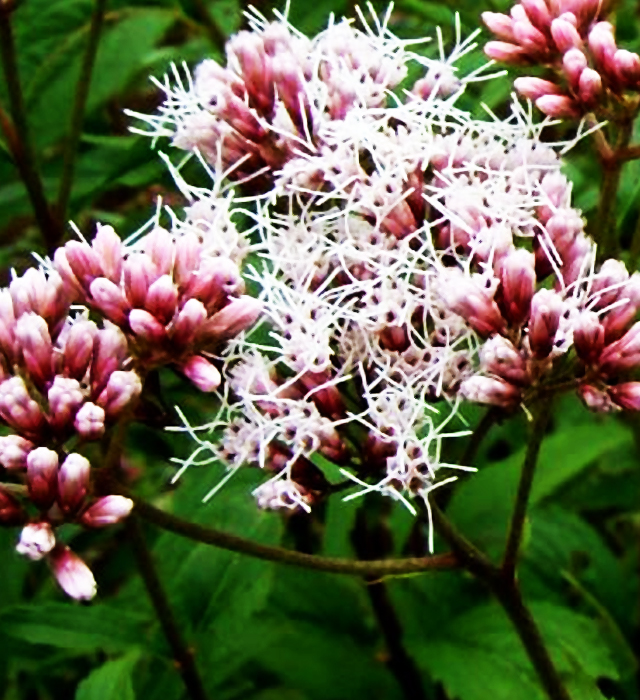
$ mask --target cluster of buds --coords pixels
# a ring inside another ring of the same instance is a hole
[[[193,228],[182,231],[177,238],[157,225],[134,247],[127,249],[110,226],[100,226],[91,245],[74,240],[56,251],[54,259],[56,269],[74,295],[75,300],[98,312],[121,330],[136,361],[148,369],[170,364],[192,381],[200,390],[208,392],[217,388],[221,380],[218,369],[205,357],[216,353],[230,339],[255,322],[261,311],[261,305],[256,299],[242,295],[244,283],[236,264],[229,258],[211,255],[205,251],[201,237]]]
[[[13,433],[0,437],[0,464],[3,469],[0,487],[0,525],[23,527],[17,551],[33,560],[46,559],[63,590],[76,599],[90,599],[97,589],[90,568],[56,537],[56,528],[69,522],[93,529],[115,524],[128,515],[134,503],[121,495],[105,495],[87,458],[79,452],[87,443],[102,441],[116,422],[134,418],[146,373],[163,365],[173,366],[204,391],[213,391],[222,379],[212,359],[225,342],[253,323],[261,311],[260,301],[241,295],[244,285],[235,261],[240,261],[247,246],[229,219],[229,200],[212,195],[192,198],[185,221],[175,221],[174,235],[156,225],[137,244],[125,245],[109,226],[100,226],[92,244],[75,240],[58,249],[46,268],[30,269],[0,292],[0,419]],[[102,318],[101,328],[91,317]]]
[[[640,55],[617,47],[613,25],[605,19],[611,4],[595,0],[523,0],[512,7],[510,16],[492,12],[483,12],[483,20],[490,31],[498,37],[499,41],[491,41],[485,47],[485,53],[494,60],[514,65],[537,65],[547,67],[551,73],[550,79],[535,77],[519,77],[514,84],[519,93],[533,100],[542,112],[552,117],[576,117],[593,110],[600,112],[617,103],[621,104],[625,92],[640,90]]]

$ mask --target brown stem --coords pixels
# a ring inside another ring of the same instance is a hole
[[[9,3],[0,3],[0,57],[9,99],[9,108],[12,124],[3,113],[0,124],[7,140],[12,157],[27,191],[34,212],[35,218],[48,251],[52,252],[63,235],[62,229],[53,216],[45,197],[43,185],[37,167],[34,151],[31,143],[25,105],[19,77],[16,55],[16,50],[10,14],[13,10]]]
[[[528,442],[527,449],[516,496],[515,504],[510,523],[502,565],[502,573],[506,579],[513,579],[515,575],[518,556],[521,544],[532,485],[540,449],[550,417],[552,396],[551,395],[539,401],[531,431],[531,436]]]
[[[450,553],[426,557],[364,561],[338,558],[325,557],[298,552],[278,547],[265,545],[228,533],[186,521],[159,509],[127,493],[135,501],[135,512],[142,518],[166,530],[195,541],[201,542],[261,559],[327,572],[375,578],[457,568],[458,559]]]
[[[130,516],[126,522],[126,529],[135,557],[136,563],[161,626],[172,652],[175,663],[189,695],[192,700],[208,700],[203,684],[196,666],[193,651],[185,643],[156,569],[151,553],[148,548],[141,526],[135,516]]]
[[[91,78],[99,44],[99,40],[103,24],[107,0],[95,0],[86,48],[77,84],[71,116],[69,136],[65,145],[63,160],[63,165],[57,202],[57,208],[58,220],[62,222],[66,220],[68,206],[72,188],[76,158],[81,135],[85,110],[91,82]]]

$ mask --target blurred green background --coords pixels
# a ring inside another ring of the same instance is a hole
[[[549,438],[543,448],[527,532],[520,581],[574,700],[638,700],[640,509],[640,423],[589,414],[571,397],[556,407]],[[391,700],[404,697],[387,664],[388,656],[364,585],[360,580],[282,567],[149,530],[153,551],[184,634],[192,646],[210,698],[214,700]],[[186,694],[137,573],[124,530],[87,533],[69,526],[63,535],[92,566],[99,584],[99,597],[90,605],[73,604],[54,585],[44,565],[28,563],[14,554],[15,530],[0,530],[0,700],[177,700]],[[194,65],[205,56],[223,60],[224,38],[244,26],[243,6],[235,0],[160,0],[156,2],[109,0],[82,132],[68,216],[89,235],[97,221],[111,224],[125,237],[150,217],[159,197],[178,209],[182,201],[148,139],[130,134],[124,108],[151,113],[162,99],[148,75],[162,76],[172,63]],[[386,585],[404,631],[404,643],[419,667],[428,700],[541,700],[545,697],[504,613],[470,576],[453,571],[390,579]],[[247,469],[205,506],[200,500],[222,473],[218,466],[189,470],[175,491],[166,488],[174,471],[171,456],[185,457],[190,447],[182,436],[139,427],[129,435],[128,466],[139,475],[138,491],[170,505],[181,516],[264,542],[309,549],[332,556],[354,556],[351,539],[358,503],[335,500],[312,519],[259,512],[249,494],[260,476]],[[23,0],[12,15],[20,72],[32,135],[47,195],[54,199],[62,168],[62,153],[93,6],[91,0]],[[453,520],[475,542],[496,555],[502,544],[522,458],[526,423],[523,415],[493,429],[477,460],[481,472],[457,486],[447,509]],[[12,267],[20,271],[32,264],[31,252],[45,253],[27,196],[4,142],[0,140],[0,271],[6,285]],[[392,31],[405,38],[435,36],[436,24],[452,39],[454,10],[460,13],[464,36],[478,27],[480,11],[508,9],[505,0],[441,2],[399,0],[391,17]],[[575,204],[588,216],[596,204],[600,176],[587,144],[580,144],[567,158],[566,172],[574,183]],[[424,552],[425,534],[399,504],[381,506],[391,550],[397,555]],[[289,20],[302,31],[313,34],[324,27],[329,14],[353,16],[354,6],[333,0],[293,1]],[[618,217],[623,246],[630,240],[640,209],[640,160],[626,166],[619,197]],[[481,115],[483,103],[498,113],[506,109],[512,81],[503,78],[474,86],[464,104]],[[640,48],[640,5],[629,1],[616,8],[619,44],[632,51]],[[178,403],[192,416],[206,410],[176,378],[164,376],[167,405]],[[471,67],[484,61],[480,49],[466,60]],[[6,84],[0,80],[0,105],[7,106]],[[255,6],[269,18],[273,7],[258,1]],[[468,411],[473,423],[481,412]]]

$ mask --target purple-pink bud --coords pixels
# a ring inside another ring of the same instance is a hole
[[[20,539],[16,547],[16,551],[20,554],[34,561],[40,560],[54,548],[55,544],[55,536],[51,525],[47,522],[37,522],[25,525],[22,530]]]
[[[0,416],[18,432],[31,436],[38,434],[45,422],[44,416],[37,402],[32,399],[22,378],[17,375],[3,381],[0,385]]]
[[[70,453],[58,470],[58,503],[62,510],[66,512],[75,510],[80,505],[86,494],[90,475],[90,463],[86,458],[76,453]]]
[[[546,53],[549,47],[545,35],[537,29],[527,19],[523,21],[517,20],[513,22],[513,30],[516,41],[527,51],[542,54]]]
[[[557,85],[550,81],[534,77],[521,77],[514,80],[514,87],[519,94],[534,101],[543,96],[551,94],[554,95],[560,94],[561,90]]]
[[[473,329],[484,338],[496,333],[500,333],[504,328],[505,322],[493,297],[493,292],[487,289],[474,279],[461,278],[450,281],[443,290],[447,304],[455,314],[462,316]]]
[[[532,297],[530,318],[528,326],[530,346],[534,354],[539,358],[545,358],[550,354],[559,325],[560,318],[563,311],[563,303],[561,299],[555,292],[545,289],[541,289]]]
[[[64,346],[63,369],[68,376],[81,381],[84,379],[92,358],[95,338],[97,331],[95,323],[84,320],[78,320],[71,325],[66,336]]]
[[[171,334],[172,340],[177,346],[184,347],[190,346],[207,317],[207,312],[203,304],[198,300],[193,298],[188,300],[177,316],[171,329]]]
[[[509,42],[514,42],[515,40],[512,27],[513,23],[512,19],[507,15],[501,13],[489,12],[483,12],[481,16],[484,23],[487,28],[500,39]]]
[[[604,317],[602,322],[605,328],[605,340],[608,343],[620,337],[628,326],[635,318],[640,308],[640,273],[634,273],[629,279],[625,285],[620,289],[617,300],[628,299],[627,303],[619,305],[609,311]]]
[[[19,343],[26,368],[31,378],[37,386],[42,387],[51,379],[53,372],[53,348],[46,321],[40,316],[33,313],[25,313],[18,320],[16,326],[16,337]]]
[[[174,278],[177,284],[184,290],[190,281],[192,276],[199,268],[201,251],[201,245],[196,234],[192,231],[189,231],[180,238],[180,242],[176,247],[174,274]]]
[[[549,9],[545,0],[521,0],[520,4],[523,8],[528,18],[533,25],[543,32],[549,28],[551,21],[551,16]]]
[[[178,292],[170,276],[168,275],[163,275],[150,285],[147,295],[145,305],[146,310],[159,320],[162,325],[166,325],[172,320],[177,308],[178,296]]]
[[[123,262],[123,247],[120,239],[111,226],[98,224],[96,235],[92,243],[92,247],[100,261],[104,276],[109,280],[117,285],[121,282]]]
[[[18,469],[26,467],[28,454],[34,447],[33,443],[18,435],[0,436],[0,464],[7,469]]]
[[[104,277],[98,277],[90,284],[90,291],[93,305],[102,312],[107,319],[120,326],[125,325],[130,306],[119,285]]]
[[[526,362],[510,341],[500,336],[494,336],[483,344],[480,351],[481,364],[483,369],[518,386],[526,386],[530,381]]]
[[[92,572],[82,559],[75,554],[67,546],[59,545],[50,553],[48,560],[53,574],[63,591],[69,596],[77,600],[91,600],[97,592],[97,586]]]
[[[128,353],[128,345],[125,336],[116,326],[105,324],[105,328],[99,331],[96,335],[94,343],[94,354],[91,369],[91,383],[94,397],[99,396],[106,385],[111,374],[122,365]]]
[[[184,292],[185,296],[197,298],[203,302],[209,314],[220,309],[227,297],[236,295],[243,288],[243,282],[236,265],[230,259],[219,257],[221,258],[207,258],[203,259],[197,274],[193,275]]]
[[[159,275],[169,275],[172,269],[174,262],[175,246],[170,233],[165,229],[161,227],[155,227],[151,232],[144,237],[143,241],[144,249],[146,253],[155,265]]]
[[[605,339],[605,334],[604,329],[598,317],[594,312],[588,311],[583,311],[580,315],[574,325],[573,335],[573,339],[576,351],[581,360],[587,364],[591,364],[597,361],[601,354],[604,347]]]
[[[213,392],[220,384],[221,380],[221,376],[217,368],[204,358],[195,354],[185,362],[179,365],[178,369],[198,388],[204,392]]]
[[[107,416],[110,419],[117,418],[124,408],[140,395],[142,389],[142,385],[139,375],[134,371],[115,371],[110,376],[106,387],[98,399],[98,403],[103,406]]]
[[[45,447],[39,447],[30,452],[27,459],[27,485],[30,498],[40,509],[48,509],[54,503],[57,493],[58,457],[56,452]]]
[[[81,437],[87,440],[93,440],[98,439],[104,435],[105,429],[105,412],[103,408],[90,402],[86,402],[80,409],[75,416],[74,427]]]
[[[502,262],[500,275],[502,296],[500,301],[503,314],[508,321],[515,326],[521,325],[528,317],[532,298],[535,290],[536,281],[535,266],[535,256],[524,249],[518,248],[507,255]]]
[[[614,402],[618,405],[627,410],[634,411],[640,410],[640,382],[628,382],[609,387],[609,394]]]
[[[529,61],[527,53],[523,47],[510,43],[499,41],[490,41],[485,45],[484,50],[485,54],[491,59],[496,61],[514,65],[525,65]]]
[[[90,284],[95,278],[103,276],[104,272],[98,255],[87,243],[76,241],[70,241],[63,248],[66,265],[62,259],[62,255],[59,257],[56,253],[55,261],[62,277],[66,278],[68,268],[74,276],[69,281],[75,278],[85,292],[88,291]],[[58,262],[63,264],[58,266]]]
[[[143,309],[133,309],[129,315],[129,324],[132,331],[138,338],[151,345],[161,344],[166,339],[166,331],[165,326],[161,323],[151,314]]]
[[[17,499],[0,485],[0,525],[5,526],[13,526],[23,524],[26,518],[26,513]]]
[[[603,70],[614,73],[615,71],[615,65],[614,56],[617,50],[614,34],[613,26],[608,22],[599,22],[594,24],[589,33],[588,39],[589,47],[596,63],[597,67]]]
[[[501,406],[502,407],[514,407],[520,400],[521,395],[520,391],[517,387],[510,383],[501,379],[481,376],[477,375],[464,380],[460,388],[460,394],[467,400],[479,403]]]
[[[570,97],[565,95],[544,95],[536,100],[535,104],[541,112],[550,117],[555,118],[574,118],[580,116],[580,111],[574,100]]]
[[[582,72],[579,79],[579,95],[582,102],[589,106],[594,106],[597,102],[602,93],[602,78],[598,72],[590,68],[585,68]]]
[[[201,331],[198,335],[198,340],[207,343],[214,343],[226,341],[234,337],[239,333],[253,325],[261,314],[263,306],[259,300],[249,296],[243,296],[233,300],[204,324]]]
[[[630,278],[625,265],[622,261],[612,259],[606,259],[598,272],[594,277],[590,289],[589,307],[599,310],[606,308],[624,295],[625,282]]]
[[[569,20],[562,18],[555,18],[551,24],[551,34],[556,46],[561,53],[564,53],[572,48],[580,48],[582,44],[582,40],[575,26]]]
[[[640,55],[621,49],[615,52],[613,60],[618,78],[628,85],[633,86],[637,85],[640,80]]]
[[[49,414],[49,423],[55,429],[60,430],[71,423],[78,409],[84,401],[84,395],[80,383],[75,379],[60,376],[56,376],[48,392]]]
[[[608,394],[597,387],[587,384],[581,384],[578,388],[577,393],[587,407],[594,411],[603,413],[618,410],[617,406],[612,401]]]
[[[599,359],[600,368],[603,373],[608,374],[613,374],[630,370],[640,365],[640,322],[636,322],[631,328],[623,337],[606,347],[603,351]]]
[[[570,84],[574,89],[578,86],[580,76],[583,70],[588,67],[588,59],[580,49],[574,48],[566,52],[563,58],[563,70]]]
[[[134,505],[131,499],[118,495],[111,495],[101,498],[90,506],[81,516],[80,522],[87,527],[98,528],[115,524],[126,518],[130,513]]]
[[[124,264],[124,276],[126,296],[132,308],[144,308],[145,303],[148,290],[151,284],[160,276],[156,266],[148,255],[141,253],[130,255]]]

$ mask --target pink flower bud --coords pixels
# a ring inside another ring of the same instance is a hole
[[[154,345],[162,343],[166,337],[166,331],[165,326],[158,321],[152,314],[142,309],[133,309],[129,315],[129,324],[134,334],[139,338],[150,345]]]
[[[105,431],[105,412],[103,408],[95,404],[88,402],[83,405],[75,416],[74,426],[77,432],[86,440],[94,440],[102,437]]]
[[[83,286],[75,275],[68,261],[66,247],[60,247],[55,252],[53,260],[56,270],[61,277],[73,300],[79,300],[84,298],[85,292]]]
[[[95,238],[93,239],[92,246],[100,261],[105,278],[117,285],[121,282],[123,262],[123,247],[120,239],[111,226],[98,224]]]
[[[604,328],[600,322],[598,316],[594,312],[584,311],[580,315],[574,325],[573,338],[576,351],[581,360],[587,364],[591,364],[598,360],[604,347],[605,339],[605,335]]]
[[[561,93],[560,88],[552,82],[538,78],[532,77],[517,78],[514,82],[514,86],[518,93],[523,96],[534,101],[545,95],[556,95]]]
[[[551,23],[551,16],[549,9],[545,0],[521,0],[520,4],[524,9],[529,20],[539,30],[544,31],[548,29]]]
[[[637,85],[640,80],[640,55],[621,49],[615,52],[613,59],[616,74],[618,78],[628,85],[633,86]]]
[[[278,96],[284,104],[293,122],[300,131],[304,128],[305,117],[301,110],[305,107],[306,99],[301,76],[301,66],[292,54],[281,53],[273,57],[271,64],[274,81]]]
[[[235,263],[226,258],[204,258],[197,273],[193,276],[184,292],[185,296],[197,298],[202,301],[206,308],[208,313],[212,313],[220,309],[228,296],[235,296],[243,287],[243,282]]]
[[[93,280],[90,286],[90,291],[93,305],[103,313],[109,320],[117,325],[124,326],[127,321],[127,317],[130,307],[128,302],[120,288],[120,287],[105,277],[100,277]]]
[[[30,396],[22,377],[15,376],[5,380],[0,385],[0,416],[18,432],[31,436],[36,436],[44,425],[45,421],[44,416],[38,404]]]
[[[0,352],[4,354],[10,363],[13,363],[16,351],[16,341],[14,336],[15,322],[13,303],[9,290],[3,288],[0,292]]]
[[[552,290],[541,289],[532,297],[531,310],[528,329],[530,346],[534,354],[539,358],[544,358],[550,355],[559,325],[560,318],[563,311],[563,303],[560,297]]]
[[[602,93],[602,80],[600,74],[596,71],[590,68],[585,68],[582,72],[579,79],[579,96],[583,103],[588,106],[594,106],[597,102]]]
[[[496,333],[500,333],[504,328],[504,320],[496,303],[493,298],[493,292],[481,285],[478,280],[461,277],[448,280],[442,290],[446,303],[455,314],[462,316],[473,329],[484,338]]]
[[[86,495],[90,474],[90,463],[86,458],[76,453],[70,453],[60,467],[58,474],[58,503],[62,510],[66,512],[73,511],[78,507]]]
[[[132,254],[124,263],[124,276],[126,296],[132,308],[144,308],[146,298],[150,285],[160,276],[156,266],[147,254]]]
[[[22,530],[20,539],[16,547],[16,551],[20,554],[34,561],[40,560],[54,548],[55,544],[55,536],[51,525],[47,522],[28,523]]]
[[[193,299],[189,299],[177,316],[171,329],[171,335],[173,343],[180,347],[189,347],[194,340],[196,335],[207,317],[207,313],[205,307],[199,300]]]
[[[127,517],[130,513],[134,504],[132,500],[119,495],[110,495],[100,499],[92,504],[81,516],[80,522],[87,527],[96,528],[104,527],[118,523]]]
[[[535,265],[535,256],[524,249],[518,248],[510,253],[503,259],[500,276],[502,293],[501,304],[503,314],[508,321],[515,326],[521,325],[529,315],[530,305],[535,289],[536,282]]]
[[[0,436],[0,464],[7,469],[18,469],[26,467],[28,454],[34,447],[33,443],[18,435]]]
[[[589,46],[595,61],[598,68],[613,73],[615,72],[615,65],[614,56],[617,50],[617,47],[615,42],[613,26],[608,22],[599,22],[594,24],[589,33],[588,40]]]
[[[26,313],[33,313],[46,319],[53,328],[66,313],[68,308],[68,297],[61,278],[55,270],[47,274],[42,269],[30,268],[20,277],[14,277],[9,287],[13,303],[15,319]]]
[[[600,310],[605,308],[612,304],[622,296],[624,298],[624,288],[629,276],[625,264],[621,261],[613,259],[607,259],[602,265],[598,273],[594,277],[590,290],[590,302],[589,307]]]
[[[627,303],[617,306],[604,316],[602,321],[605,328],[605,342],[609,343],[619,338],[635,318],[640,308],[640,273],[634,273],[623,287],[619,291],[618,300],[628,299]]]
[[[568,96],[560,95],[544,95],[536,100],[535,104],[541,112],[550,117],[555,118],[577,118],[580,114],[580,110],[572,98]]]
[[[92,321],[78,320],[72,324],[65,339],[64,346],[63,369],[68,376],[81,381],[84,379],[92,358],[95,338],[97,331],[96,325]]]
[[[215,343],[227,341],[254,324],[262,311],[262,303],[257,299],[246,295],[232,301],[203,325],[198,337],[199,342],[208,343]]]
[[[163,275],[150,285],[147,295],[145,305],[146,310],[154,316],[162,325],[166,325],[172,320],[177,308],[178,292],[169,275]]]
[[[35,384],[41,388],[53,375],[53,350],[48,328],[46,321],[40,316],[33,313],[26,313],[18,319],[16,326],[16,337],[19,342],[26,368]]]
[[[144,237],[143,242],[145,252],[153,262],[157,270],[160,275],[169,275],[172,269],[174,261],[175,247],[171,234],[165,229],[161,227],[155,227],[151,232]]]
[[[56,499],[57,491],[58,457],[56,452],[45,447],[39,447],[30,452],[27,459],[27,485],[30,498],[39,508],[45,510],[51,507]]]
[[[49,412],[49,423],[55,429],[60,430],[71,423],[78,409],[84,401],[84,395],[80,384],[77,380],[60,376],[56,376],[53,383],[48,392]]]
[[[512,384],[501,379],[479,376],[474,376],[464,380],[460,388],[460,392],[461,396],[470,401],[504,407],[513,407],[517,405],[521,397],[520,390]]]
[[[547,52],[548,46],[547,40],[544,34],[537,29],[527,20],[525,21],[513,21],[513,32],[516,40],[523,48],[529,52],[543,54]]]
[[[555,18],[551,24],[551,34],[556,46],[561,53],[564,53],[572,48],[580,48],[582,45],[582,40],[575,26],[570,22],[562,18]]]
[[[501,336],[493,336],[482,345],[480,352],[481,365],[484,370],[518,386],[525,386],[530,382],[530,378],[525,360],[518,352],[511,342]]]
[[[628,382],[616,385],[609,388],[609,394],[614,402],[618,405],[627,410],[634,411],[640,410],[640,382]]]
[[[106,385],[111,374],[122,365],[128,353],[128,346],[126,338],[116,326],[105,324],[105,328],[97,333],[94,343],[94,354],[91,369],[91,383],[94,397],[99,396]]]
[[[640,322],[637,322],[623,337],[606,347],[603,351],[599,359],[600,368],[603,373],[608,374],[614,374],[627,371],[640,365]]]
[[[220,373],[211,363],[201,356],[194,355],[177,368],[197,387],[204,392],[209,392],[213,391],[220,385],[221,379]]]
[[[581,75],[583,70],[588,67],[588,59],[580,49],[574,48],[566,52],[563,58],[563,70],[571,86],[575,89],[578,87],[580,75]]]
[[[587,407],[591,410],[603,413],[618,410],[616,405],[612,401],[608,394],[595,386],[583,384],[578,387],[577,393]]]
[[[133,400],[139,396],[142,390],[142,384],[140,378],[136,372],[132,371],[115,371],[110,376],[106,387],[99,397],[98,402],[104,409],[109,419],[115,419]]]
[[[485,45],[484,50],[485,54],[491,59],[496,61],[514,65],[526,65],[529,61],[526,50],[520,46],[502,41],[490,41]]]
[[[484,23],[487,28],[500,39],[506,42],[514,42],[515,40],[512,27],[512,19],[508,16],[500,13],[490,12],[483,12],[481,16]]]
[[[5,526],[11,526],[20,525],[25,522],[27,515],[17,499],[10,493],[0,486],[0,525]]]
[[[177,284],[184,290],[190,281],[192,276],[198,268],[200,263],[201,245],[196,234],[192,231],[189,231],[181,237],[179,243],[176,247],[174,274],[174,278]]]
[[[63,591],[69,596],[77,600],[91,600],[97,592],[97,587],[94,576],[88,566],[66,546],[58,545],[50,554],[48,559],[52,572]]]
[[[56,263],[61,262],[60,273],[64,278],[68,267],[83,290],[87,291],[95,278],[104,276],[104,272],[98,254],[88,244],[77,241],[70,241],[64,247],[64,255],[66,259],[65,265],[61,257],[55,256]]]

